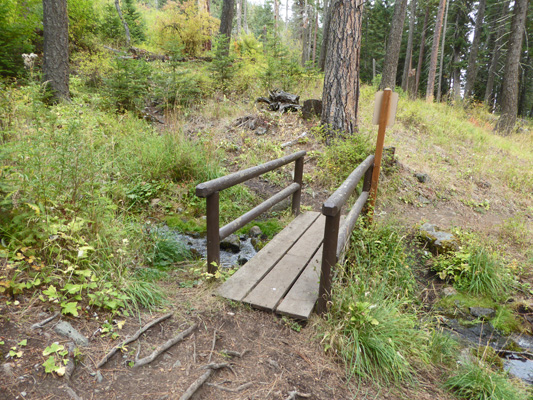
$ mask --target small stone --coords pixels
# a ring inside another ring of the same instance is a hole
[[[443,289],[443,293],[445,297],[453,296],[457,294],[457,290],[455,288],[451,287],[446,287]]]
[[[249,231],[249,235],[252,237],[258,237],[262,235],[263,233],[259,226],[253,226]]]
[[[241,256],[239,256],[238,261],[237,261],[240,266],[242,266],[248,262],[249,260],[248,258]]]
[[[429,199],[423,196],[419,196],[418,199],[419,202],[423,204],[429,204],[432,202]]]
[[[172,368],[178,368],[182,366],[182,364],[180,360],[178,360],[173,364]]]
[[[168,360],[172,358],[169,354],[164,354],[163,357],[163,359]]]
[[[486,320],[494,317],[496,313],[495,309],[480,307],[470,307],[470,314],[476,318],[480,318],[484,320]]]
[[[420,183],[425,183],[429,181],[429,176],[427,174],[421,173],[415,173],[414,175]]]
[[[11,363],[6,363],[2,365],[2,367],[4,374],[11,378],[14,377],[13,368],[14,365]]]
[[[21,396],[26,397],[27,394],[24,390],[22,393],[21,391]]]
[[[158,203],[162,200],[158,198],[155,198],[151,200],[151,206],[154,207],[158,205]]]
[[[96,379],[98,383],[102,383],[104,378],[103,377],[100,371],[97,371],[96,375]]]
[[[255,130],[255,134],[259,136],[265,135],[268,131],[269,130],[265,127],[259,127]]]
[[[230,316],[235,316],[235,313],[233,312],[228,312],[227,314]]]
[[[80,333],[74,328],[73,328],[71,324],[65,321],[60,321],[54,328],[55,332],[60,335],[67,337],[73,340],[77,345],[82,346],[88,346],[89,342],[87,338]]]
[[[239,252],[241,247],[240,240],[238,236],[234,234],[232,234],[220,242],[220,248],[224,250],[229,251],[233,253],[237,253]]]

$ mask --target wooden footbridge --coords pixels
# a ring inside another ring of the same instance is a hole
[[[301,151],[264,164],[200,184],[196,188],[197,196],[206,198],[207,210],[207,252],[208,272],[215,273],[220,261],[220,241],[239,229],[276,204],[292,195],[292,211],[296,218],[281,232],[272,239],[260,252],[244,265],[218,289],[218,294],[226,298],[247,303],[255,307],[302,319],[308,319],[315,306],[320,314],[326,312],[331,290],[331,270],[343,255],[356,221],[369,197],[372,210],[377,188],[386,126],[392,126],[398,98],[389,88],[376,94],[374,123],[379,125],[375,156],[370,156],[360,164],[322,206],[322,213],[308,212],[300,215],[300,205],[305,151]],[[294,182],[266,201],[223,227],[219,228],[219,192],[283,166],[295,162]],[[363,189],[347,216],[341,219],[342,209],[362,178],[364,178]]]
[[[292,195],[292,211],[297,217],[281,232],[274,237],[263,249],[244,265],[237,270],[234,275],[219,287],[218,294],[232,300],[247,303],[257,308],[274,311],[278,313],[301,319],[308,319],[318,300],[317,311],[321,313],[325,311],[331,288],[331,270],[343,254],[356,221],[369,197],[374,168],[379,172],[379,166],[374,166],[374,156],[370,156],[352,172],[348,178],[322,206],[322,212],[307,212],[300,215],[300,204],[305,150],[291,155],[223,177],[200,184],[195,188],[197,196],[206,198],[207,208],[207,244],[208,272],[215,273],[220,260],[220,241],[239,229],[276,204]],[[292,162],[295,163],[294,182],[284,189],[258,206],[221,228],[219,226],[219,192],[230,187],[261,175]],[[341,220],[342,209],[362,178],[364,178],[363,189],[348,215]]]

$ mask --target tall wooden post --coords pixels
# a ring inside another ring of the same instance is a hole
[[[219,222],[219,192],[217,191],[206,197],[206,212],[207,234],[207,267],[208,273],[213,274],[216,272],[220,263],[220,245]]]
[[[371,221],[372,219],[377,193],[377,189],[379,180],[380,170],[386,128],[389,121],[392,89],[388,88],[383,91],[383,94],[379,117],[379,125],[375,156],[370,195],[370,206],[369,215]]]

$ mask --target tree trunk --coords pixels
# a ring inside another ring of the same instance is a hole
[[[115,0],[115,6],[120,19],[124,27],[125,31],[126,39],[128,47],[129,46],[131,42],[131,37],[129,29],[127,22],[124,18],[120,7],[120,3],[119,0]]]
[[[438,55],[439,44],[444,14],[446,2],[446,0],[440,0],[437,16],[435,29],[433,37],[432,50],[428,77],[428,81],[426,91],[426,102],[432,102],[434,98],[434,88]]]
[[[309,21],[308,4],[307,0],[305,0],[304,10],[303,10],[302,33],[302,48],[301,65],[304,67],[309,58],[308,50],[309,28]]]
[[[247,0],[243,0],[243,28],[245,33],[248,34],[249,32],[248,20],[247,15],[248,13]]]
[[[486,5],[486,0],[480,0],[476,19],[475,30],[473,41],[471,46],[468,60],[468,64],[466,74],[466,80],[464,96],[465,100],[467,100],[473,95],[473,91],[476,77],[477,73],[477,58],[483,27],[483,23]]]
[[[317,40],[317,35],[319,27],[318,22],[318,0],[315,6],[315,16],[314,31],[313,44],[313,48],[312,61],[313,67],[316,67],[316,60]]]
[[[513,16],[509,41],[502,87],[501,115],[496,127],[497,131],[503,134],[509,134],[514,127],[517,116],[518,94],[520,56],[521,56],[522,44],[528,6],[528,0],[515,0]]]
[[[235,3],[233,2],[236,0],[223,0],[222,11],[221,13],[219,34],[226,36],[227,40],[225,43],[226,46],[224,54],[225,52],[226,56],[229,52],[229,47],[231,39],[232,25],[234,14]]]
[[[69,88],[69,65],[68,42],[68,23],[67,0],[43,0],[44,59],[43,72],[44,81],[47,82],[55,100],[70,99]]]
[[[427,27],[428,23],[430,9],[428,5],[426,8],[426,12],[423,25],[422,34],[420,44],[420,49],[419,56],[416,73],[415,84],[415,92],[418,96],[419,86],[420,80],[423,62],[424,56],[425,44]]]
[[[323,36],[321,50],[320,52],[318,68],[323,72],[325,68],[326,58],[330,28],[331,12],[331,4],[333,0],[325,0],[324,7],[324,15],[323,32]]]
[[[453,85],[452,89],[454,101],[457,101],[461,99],[461,70],[460,66],[461,52],[461,47],[458,43],[459,33],[459,26],[461,13],[457,11],[455,25],[454,44],[452,64],[452,73]]]
[[[447,20],[448,16],[449,4],[449,0],[446,5],[446,8],[444,20],[444,27],[442,35],[441,53],[439,71],[438,91],[437,94],[437,102],[441,102],[442,87],[443,69],[445,50],[445,42],[447,26]]]
[[[239,37],[241,33],[242,25],[242,1],[244,0],[236,0],[236,25],[237,23],[236,29],[236,33],[237,37]]]
[[[279,21],[279,0],[274,0],[274,15],[275,25],[275,29],[276,33],[278,31]]]
[[[395,5],[393,17],[384,60],[384,64],[380,86],[380,90],[387,88],[395,89],[396,83],[396,77],[403,29],[407,6],[407,0],[397,0]]]
[[[531,67],[531,59],[530,55],[528,51],[524,51],[523,56],[524,58],[522,64],[523,68],[522,69],[522,76],[520,80],[520,92],[518,108],[518,115],[523,117],[527,116],[526,104],[528,88],[527,83],[528,83],[529,71]]]
[[[288,31],[289,19],[289,0],[286,0],[285,21],[285,33],[287,36]]]
[[[332,0],[331,11],[331,18],[329,30],[329,41],[326,60],[323,94],[322,99],[323,103],[321,124],[325,125],[329,137],[333,136],[353,133],[356,129],[357,123],[357,114],[359,95],[359,67],[361,40],[362,15],[364,0]]]
[[[490,67],[488,73],[488,77],[487,81],[485,94],[484,98],[484,102],[492,111],[492,95],[496,73],[498,67],[501,50],[502,43],[505,27],[505,22],[500,20],[500,24],[497,31],[492,54],[493,54]],[[505,1],[503,4],[500,19],[503,20],[508,12],[509,5],[509,1]]]
[[[411,0],[410,5],[409,33],[403,72],[402,77],[402,82],[401,84],[402,90],[407,91],[408,89],[408,75],[412,68],[413,43],[414,35],[415,22],[416,4],[416,0]]]

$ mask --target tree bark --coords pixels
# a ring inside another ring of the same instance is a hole
[[[312,61],[313,67],[316,67],[316,60],[317,40],[317,35],[319,27],[318,22],[318,0],[315,6],[315,14],[314,31],[313,44],[313,48]]]
[[[275,29],[276,33],[278,31],[279,23],[279,0],[274,0],[274,15],[275,25]]]
[[[438,89],[437,96],[437,102],[441,102],[442,86],[443,69],[445,50],[445,43],[447,26],[447,22],[449,6],[450,2],[448,1],[446,5],[446,8],[444,20],[444,27],[442,35],[441,53],[439,71]]]
[[[321,123],[325,126],[329,137],[352,133],[356,130],[357,122],[357,114],[359,95],[359,69],[361,38],[362,15],[364,0],[332,0],[329,33],[329,41],[326,60],[323,95],[322,99],[323,103]]]
[[[323,36],[321,50],[320,52],[318,68],[322,71],[324,71],[325,67],[327,50],[330,27],[331,13],[331,6],[332,0],[325,0],[324,7],[324,19]]]
[[[410,5],[409,33],[403,72],[402,77],[402,82],[401,84],[402,90],[407,91],[408,89],[408,75],[412,68],[413,43],[414,35],[415,22],[416,4],[416,0],[411,0]]]
[[[69,65],[68,42],[68,25],[67,0],[43,0],[44,55],[43,76],[45,82],[47,82],[55,100],[66,99],[70,99],[69,88]]]
[[[496,127],[497,131],[503,134],[509,134],[514,127],[517,116],[518,96],[519,74],[519,69],[520,59],[528,5],[528,0],[515,0],[511,30],[502,86],[501,115]]]
[[[248,1],[247,0],[243,0],[243,28],[245,33],[247,34],[249,33],[248,18],[247,19],[248,9],[247,5]]]
[[[126,39],[128,47],[129,46],[131,42],[131,37],[129,29],[127,22],[123,16],[121,9],[119,0],[115,0],[115,6],[120,19],[124,27],[125,31]]]
[[[484,103],[489,106],[489,109],[492,109],[492,94],[494,86],[494,82],[501,52],[502,43],[505,27],[504,21],[500,21],[500,24],[497,31],[492,54],[493,54],[490,67],[489,68],[487,81],[484,99]],[[503,20],[508,13],[509,5],[509,1],[505,1],[503,4],[502,9],[500,16],[500,19]]]
[[[437,16],[435,29],[433,37],[432,50],[428,77],[428,81],[426,91],[426,102],[433,102],[434,96],[434,89],[438,56],[439,43],[442,27],[445,8],[446,0],[440,0],[439,5]]]
[[[380,86],[380,90],[387,88],[395,89],[396,83],[396,79],[401,43],[403,29],[407,6],[407,0],[397,0],[395,5],[391,28],[384,60],[384,64]]]
[[[304,67],[309,58],[308,47],[309,32],[308,32],[310,24],[309,23],[309,19],[308,4],[307,0],[305,0],[303,13],[302,30],[302,48],[301,65]]]
[[[530,55],[528,51],[524,51],[523,56],[524,58],[522,64],[523,68],[522,69],[522,76],[520,80],[520,93],[518,107],[518,115],[523,117],[527,116],[526,104],[527,98],[528,89],[527,82],[528,84],[529,71],[531,68],[531,59]]]
[[[452,64],[452,74],[453,84],[452,89],[454,100],[455,101],[461,100],[461,69],[459,64],[461,56],[461,47],[458,43],[459,32],[459,28],[461,13],[457,11],[455,25],[454,44]]]
[[[426,8],[426,12],[423,25],[422,34],[420,44],[420,49],[419,56],[416,73],[415,84],[415,94],[418,95],[419,87],[420,80],[423,62],[424,56],[425,44],[427,27],[428,23],[430,9],[428,5]]]
[[[241,33],[242,25],[242,1],[244,0],[237,0],[236,5],[236,23],[237,25],[236,30],[237,28],[236,33],[237,37],[239,37]]]
[[[466,74],[466,81],[464,95],[465,100],[467,100],[473,95],[473,91],[477,73],[477,58],[483,27],[483,23],[486,5],[486,0],[480,0],[476,19],[474,36],[470,50],[467,69]]]
[[[219,32],[221,35],[225,35],[227,39],[226,43],[225,54],[229,54],[229,47],[231,39],[232,25],[234,14],[235,3],[233,2],[236,0],[223,0],[222,10],[221,15],[220,22],[220,27]]]

